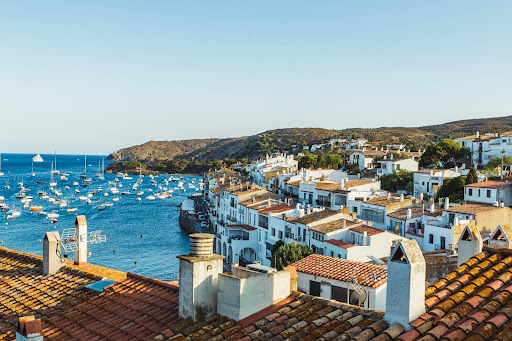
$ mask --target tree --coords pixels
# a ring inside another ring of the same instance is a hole
[[[478,182],[478,178],[476,170],[474,167],[475,166],[471,166],[468,174],[466,178],[466,185],[472,184]]]
[[[493,169],[497,168],[499,169],[501,167],[502,163],[501,157],[497,157],[499,158],[494,158],[490,160],[489,161],[484,167],[486,169]],[[504,157],[503,155],[503,166],[512,165],[512,156],[505,155]]]
[[[285,267],[302,259],[314,253],[311,249],[304,245],[296,243],[292,243],[290,244],[285,244],[279,247],[272,255],[272,263],[277,270],[281,270]]]
[[[432,143],[427,146],[420,160],[420,166],[424,167],[434,165],[438,165],[440,162],[446,166],[452,166],[459,165],[466,162],[469,154],[469,149],[465,148],[461,148],[458,143],[450,139],[444,139],[436,143]]]
[[[318,155],[310,154],[308,155],[302,156],[298,161],[298,167],[299,169],[306,168],[314,168],[317,163],[318,159]]]
[[[388,191],[395,191],[398,189],[405,189],[409,183],[412,183],[413,179],[413,172],[405,170],[399,170],[397,171],[393,171],[393,174],[388,174],[380,176],[379,180],[381,181],[381,189]]]
[[[449,197],[450,202],[457,202],[461,201],[464,197],[464,187],[466,183],[465,177],[461,176],[449,179],[445,179],[443,185],[439,189],[437,196],[438,198],[445,197]]]

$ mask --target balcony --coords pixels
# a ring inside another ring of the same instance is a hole
[[[321,206],[330,207],[331,207],[331,203],[330,201],[320,200],[316,200],[316,204]]]

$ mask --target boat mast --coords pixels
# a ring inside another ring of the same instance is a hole
[[[53,182],[53,161],[51,164],[51,178],[50,182]]]
[[[87,164],[86,160],[86,156],[85,154],[84,165],[84,175],[86,175],[86,170]]]
[[[57,162],[56,153],[56,149],[55,151],[55,170],[57,170]]]

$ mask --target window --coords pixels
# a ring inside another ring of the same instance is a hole
[[[396,170],[400,170],[400,164],[397,164],[396,166]]]
[[[321,291],[320,288],[320,282],[310,280],[310,287],[309,294],[315,296],[320,296]]]
[[[441,237],[440,240],[440,248],[444,250],[445,248],[446,250],[446,237]]]
[[[470,196],[474,195],[471,193],[473,192],[471,188],[469,188],[468,191],[468,195]]]
[[[487,190],[487,198],[490,198],[491,196],[491,190]]]
[[[272,228],[271,231],[271,235],[274,236],[275,236],[275,228]]]
[[[361,218],[364,220],[368,220],[381,223],[384,223],[384,211],[382,210],[376,210],[368,208],[363,208],[362,210],[362,214]]]
[[[334,253],[335,252],[331,251],[331,257],[334,257]]]
[[[283,238],[283,235],[282,231],[278,231],[278,238],[281,239]]]
[[[333,284],[331,291],[331,298],[340,302],[347,303],[348,303],[348,291],[346,288],[335,286]]]
[[[429,244],[433,244],[433,234],[429,234]]]

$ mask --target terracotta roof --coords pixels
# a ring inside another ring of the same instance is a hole
[[[353,244],[345,243],[345,242],[333,239],[327,239],[326,242],[333,245],[346,249],[356,246]]]
[[[327,218],[340,213],[340,212],[328,209],[324,209],[324,210],[308,214],[301,217],[293,218],[288,218],[287,220],[307,225]]]
[[[295,187],[299,187],[300,181],[302,180],[298,180],[296,181],[288,182],[287,185]]]
[[[399,196],[393,196],[388,200],[387,196],[380,196],[382,197],[373,198],[362,203],[365,204],[369,204],[386,207],[397,205],[402,206],[409,206],[412,202],[412,198],[406,198],[401,202]]]
[[[376,288],[387,282],[387,270],[386,266],[383,266],[331,257],[315,254],[313,254],[292,264],[296,269],[296,271],[341,281],[347,282],[351,280],[355,269],[357,269],[358,278],[357,279],[359,283],[363,286]]]
[[[411,207],[405,207],[392,212],[387,214],[387,216],[396,219],[405,221],[407,219],[407,215],[409,208],[411,211],[411,218],[409,219],[414,219],[422,216],[424,212],[423,208],[418,206],[415,206]]]
[[[17,316],[35,315],[44,321],[49,317],[64,312],[97,295],[83,287],[100,280],[105,276],[115,280],[121,280],[126,278],[126,273],[119,271],[89,264],[85,266],[76,266],[69,264],[61,269],[57,274],[47,277],[43,277],[42,257],[0,247],[0,340],[7,340],[14,339],[14,331],[16,330]]]
[[[466,203],[466,204],[454,206],[447,209],[444,211],[460,213],[475,214],[501,209],[503,208],[495,206],[488,204],[487,204]]]
[[[364,234],[365,231],[369,237],[370,236],[371,236],[379,234],[385,232],[384,230],[370,226],[366,225],[361,225],[351,228],[350,230],[357,233]]]
[[[464,140],[481,141],[487,141],[493,138],[498,138],[495,136],[479,135],[479,137],[478,137],[475,135],[471,135],[469,136],[468,136],[456,138],[457,141],[457,139]]]
[[[351,221],[344,219],[338,219],[336,220],[321,224],[310,227],[309,229],[313,231],[325,234],[336,231],[341,230],[343,221],[345,221],[347,227],[354,225],[355,223]]]
[[[54,340],[151,340],[164,331],[171,325],[182,320],[178,313],[179,291],[178,286],[139,275],[128,273],[128,277],[123,281],[105,288],[103,292],[90,298],[68,310],[63,314],[53,317],[43,322],[43,332],[45,339]]]
[[[372,183],[373,183],[377,182],[375,181],[360,179],[355,179],[357,180],[352,180],[348,181],[344,184],[344,188],[350,188],[364,185]]]
[[[268,192],[266,193],[254,196],[254,197],[250,197],[246,199],[239,201],[240,206],[241,205],[248,205],[252,204],[254,198],[254,202],[259,202],[270,199],[274,199],[277,200],[282,199],[282,196],[278,194],[272,192]]]
[[[317,182],[316,185],[316,189],[327,191],[336,191],[341,190],[341,183],[337,182]]]
[[[506,181],[488,180],[489,181],[484,181],[466,185],[466,187],[487,188],[492,189],[497,189],[505,187],[510,186],[512,185],[510,182]]]
[[[294,206],[290,206],[286,204],[280,204],[272,206],[269,208],[264,208],[258,211],[263,214],[274,213],[280,213],[285,212],[291,210],[295,208]]]
[[[251,231],[256,230],[256,228],[250,225],[244,224],[235,224],[233,225],[226,225],[226,228],[241,228],[247,230],[247,231]]]

